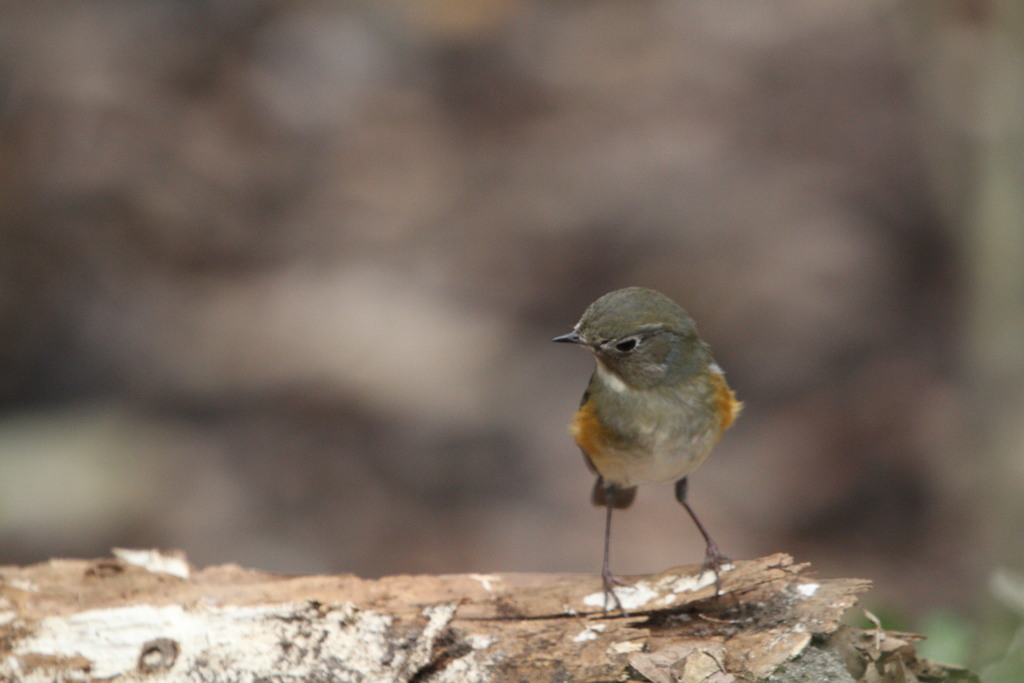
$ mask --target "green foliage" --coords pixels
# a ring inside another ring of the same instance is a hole
[[[968,663],[972,649],[972,634],[974,629],[967,618],[950,610],[941,609],[930,613],[921,623],[919,631],[928,637],[917,646],[918,652],[921,657],[938,662],[961,665]]]

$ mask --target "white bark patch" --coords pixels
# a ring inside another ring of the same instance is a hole
[[[129,564],[141,567],[151,572],[166,574],[188,580],[191,571],[188,562],[183,553],[179,552],[164,552],[159,550],[139,549],[113,548],[112,552],[114,556]]]
[[[694,576],[665,577],[655,582],[641,581],[631,585],[619,586],[615,587],[615,593],[625,610],[634,610],[655,607],[663,607],[674,602],[677,594],[696,591],[715,583],[715,574],[708,570]],[[605,603],[604,591],[587,594],[582,600],[586,606],[603,608]],[[734,567],[727,565],[722,568],[723,572]]]
[[[796,589],[803,597],[813,597],[821,585],[817,583],[802,583],[797,586]]]
[[[37,624],[33,634],[18,641],[13,650],[14,657],[29,655],[62,658],[84,657],[90,661],[89,674],[97,679],[131,674],[139,670],[140,657],[146,645],[159,639],[176,643],[178,655],[168,668],[148,673],[147,681],[181,680],[202,670],[207,681],[252,680],[267,677],[286,669],[296,675],[313,678],[328,675],[335,681],[363,675],[375,680],[392,680],[397,676],[410,676],[429,662],[435,639],[448,627],[457,606],[450,604],[433,605],[422,611],[428,622],[407,647],[393,648],[392,616],[341,604],[328,608],[307,603],[265,606],[197,607],[139,605],[82,612],[65,617],[48,617]],[[18,680],[31,681],[52,680],[52,672],[35,671]]]

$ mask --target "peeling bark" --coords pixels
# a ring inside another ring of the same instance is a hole
[[[738,563],[723,575],[723,595],[715,597],[712,576],[686,567],[630,579],[621,596],[631,614],[602,613],[601,579],[590,575],[497,574],[394,576],[369,581],[352,576],[281,576],[225,565],[194,572],[180,556],[122,550],[114,560],[56,560],[30,567],[0,567],[0,680],[25,681],[141,680],[152,681],[401,681],[414,682],[647,680],[659,683],[724,683],[750,681],[845,680],[840,678],[807,678],[806,665],[846,672],[850,681],[913,681],[917,665],[910,640],[842,628],[839,620],[869,583],[854,579],[818,579],[783,554]]]

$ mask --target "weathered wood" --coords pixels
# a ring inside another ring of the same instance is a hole
[[[687,567],[631,579],[620,595],[631,615],[603,614],[600,578],[591,575],[479,574],[387,577],[370,581],[352,576],[280,576],[227,565],[193,571],[183,559],[158,553],[123,552],[107,560],[56,560],[30,567],[0,567],[0,680],[69,681],[104,679],[162,681],[196,680],[209,681],[306,680],[323,681],[569,681],[638,680],[692,683],[760,680],[810,656],[842,629],[839,620],[869,583],[854,579],[818,579],[783,554],[738,563],[723,575],[723,596],[715,597],[712,576]],[[877,647],[850,634],[824,657],[835,671],[863,669]]]

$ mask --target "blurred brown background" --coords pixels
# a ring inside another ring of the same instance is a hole
[[[547,341],[570,328],[589,301],[614,288],[637,283],[663,290],[691,311],[747,408],[706,466],[691,478],[692,499],[726,551],[739,558],[786,550],[826,575],[871,577],[879,585],[872,597],[912,613],[937,607],[968,608],[1022,525],[991,526],[1014,517],[1020,474],[1021,237],[1021,2],[872,0],[681,1],[433,0],[402,2],[100,0],[95,2],[3,2],[0,14],[0,564],[106,554],[110,545],[181,547],[197,565],[228,562],[283,572],[597,571],[603,516],[587,503],[591,479],[565,428],[592,367],[589,355]],[[667,487],[649,487],[617,522],[613,564],[621,574],[701,561],[703,545]]]

